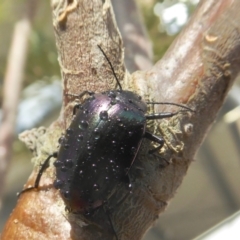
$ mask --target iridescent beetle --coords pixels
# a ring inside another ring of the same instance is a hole
[[[150,102],[146,103],[134,92],[123,90],[110,61],[100,46],[98,46],[108,62],[110,66],[119,88],[118,90],[112,90],[101,93],[93,93],[86,91],[77,96],[80,98],[87,94],[90,96],[80,105],[74,107],[74,116],[70,125],[60,143],[60,148],[58,152],[51,155],[45,160],[38,173],[34,186],[23,190],[21,194],[32,189],[38,188],[42,174],[49,165],[49,160],[53,157],[58,158],[54,163],[56,170],[56,178],[54,182],[54,187],[59,190],[67,208],[74,213],[81,213],[87,216],[106,204],[108,197],[120,182],[125,182],[127,187],[130,183],[129,179],[130,169],[137,157],[143,138],[145,138],[160,145],[149,151],[149,155],[161,149],[164,143],[164,139],[160,136],[156,136],[146,130],[146,125],[148,120],[155,120],[172,117],[178,114],[182,110],[173,113],[169,112],[163,112],[156,114],[147,114],[147,104],[168,104],[180,107],[186,111],[194,111],[189,108],[180,104],[168,103]],[[118,238],[111,221],[110,215],[108,216],[113,230],[117,238]]]

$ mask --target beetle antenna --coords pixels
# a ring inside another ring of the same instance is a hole
[[[177,106],[181,108],[185,109],[192,112],[196,112],[195,111],[188,107],[180,104],[167,102],[146,102],[146,104],[153,104],[166,105],[170,105]]]
[[[97,45],[102,53],[103,53],[104,56],[108,62],[115,78],[117,82],[118,87],[119,85],[120,90],[122,90],[122,87],[118,78],[116,74],[112,65],[112,64],[107,56],[103,50],[100,45]]]

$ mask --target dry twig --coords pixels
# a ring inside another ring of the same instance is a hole
[[[4,81],[3,94],[2,119],[0,129],[0,200],[4,191],[5,178],[10,161],[11,158],[12,144],[15,132],[15,124],[19,100],[25,67],[26,57],[27,55],[28,41],[31,29],[31,22],[35,11],[36,0],[33,1],[29,0],[26,5],[26,11],[23,18],[16,23],[15,26],[11,45],[9,54],[7,67]],[[0,201],[0,207],[1,205],[1,199]]]

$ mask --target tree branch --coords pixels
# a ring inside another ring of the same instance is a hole
[[[148,141],[144,141],[131,170],[131,178],[134,179],[132,194],[123,185],[117,186],[117,192],[107,201],[111,210],[111,219],[119,239],[140,239],[166,207],[168,201],[172,198],[183,179],[196,151],[213,121],[233,81],[239,72],[240,36],[239,24],[240,20],[239,10],[240,4],[239,0],[221,0],[217,2],[213,0],[202,0],[194,15],[186,28],[175,41],[162,60],[149,70],[144,72],[136,72],[130,77],[124,70],[122,54],[122,42],[115,24],[109,0],[103,1],[98,0],[60,1],[55,0],[53,6],[53,19],[63,79],[64,93],[64,101],[61,116],[46,132],[28,144],[32,149],[36,149],[36,163],[42,162],[51,153],[57,148],[57,140],[70,122],[72,115],[71,98],[65,93],[78,94],[85,90],[101,92],[115,87],[113,76],[97,47],[99,43],[109,57],[120,79],[123,79],[123,88],[133,90],[141,95],[145,100],[164,101],[186,104],[197,111],[193,113],[183,113],[168,120],[157,121],[153,124],[148,125],[149,129],[154,130],[155,134],[162,135],[166,142],[160,154],[149,155],[148,151],[151,147]],[[51,186],[54,179],[54,168],[50,167],[43,175],[40,188],[36,191],[31,191],[23,194],[5,227],[2,239],[14,239],[17,235],[19,239],[37,239],[113,239],[114,235],[105,212],[100,210],[92,221],[88,221],[79,215],[65,212],[65,207],[59,193]],[[155,112],[166,111],[175,111],[175,106],[160,107],[155,106],[150,109]],[[27,184],[33,184],[37,171],[36,167]],[[25,142],[37,130],[25,133]],[[127,196],[121,204],[115,205],[122,196]]]
[[[124,47],[124,52],[125,54],[124,61],[129,72],[131,73],[137,70],[144,70],[149,69],[152,65],[153,56],[152,49],[152,45],[148,37],[147,32],[144,25],[137,5],[134,0],[112,0],[113,7],[119,29],[121,33],[123,39]]]

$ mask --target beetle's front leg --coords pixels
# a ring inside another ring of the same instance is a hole
[[[149,150],[149,154],[151,154],[159,150],[163,147],[164,143],[164,139],[161,137],[155,135],[149,132],[145,132],[144,136],[143,137],[148,139],[149,140],[157,143],[160,144],[159,146],[153,149]]]

